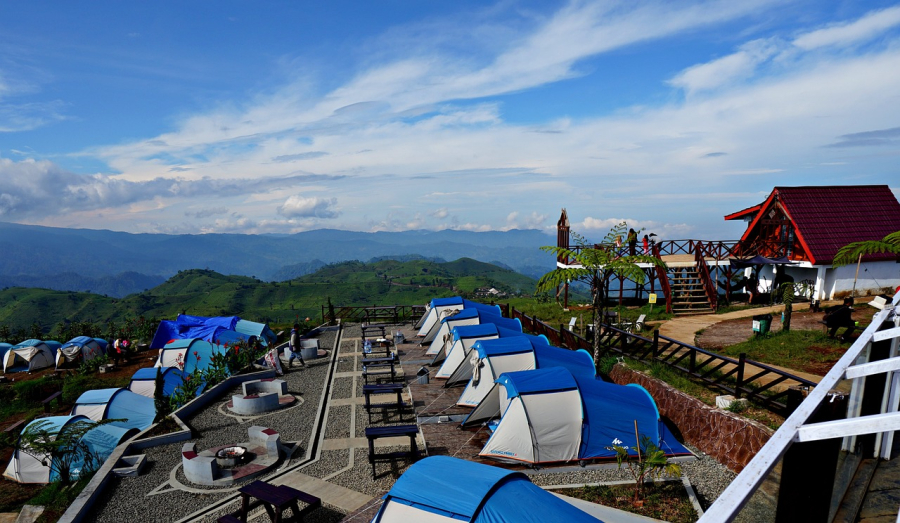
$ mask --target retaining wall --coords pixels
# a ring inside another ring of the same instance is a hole
[[[699,400],[676,389],[661,381],[629,368],[622,364],[617,364],[610,373],[610,378],[616,383],[621,384],[636,383],[648,390],[656,402],[661,416],[669,419],[678,429],[686,442],[708,454],[732,471],[739,472],[744,468],[775,432],[759,423],[736,414],[707,405]]]

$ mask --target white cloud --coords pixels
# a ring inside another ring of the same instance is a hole
[[[598,239],[607,233],[614,227],[625,222],[628,228],[632,228],[643,234],[656,234],[658,239],[682,239],[694,229],[691,225],[680,223],[661,223],[654,221],[639,220],[619,218],[609,218],[601,219],[588,216],[579,223],[572,226],[573,231],[581,233],[590,238]]]
[[[689,95],[699,91],[713,89],[737,80],[750,78],[759,64],[771,57],[777,52],[778,47],[775,43],[768,40],[755,40],[743,45],[738,52],[706,63],[693,66],[686,69],[670,80],[669,84],[685,90]]]
[[[873,11],[852,22],[835,24],[828,27],[803,34],[797,37],[793,42],[796,47],[806,50],[810,50],[828,46],[834,46],[847,45],[873,39],[888,30],[900,24],[900,6],[896,6],[877,11]]]
[[[284,216],[292,218],[318,218],[325,219],[336,218],[340,213],[336,210],[337,198],[324,198],[314,197],[308,198],[297,195],[292,195],[277,210],[278,213]]]
[[[523,217],[519,211],[514,211],[509,213],[506,219],[506,226],[501,229],[503,230],[522,229],[542,229],[548,215],[544,214],[541,214],[536,211],[524,216]]]

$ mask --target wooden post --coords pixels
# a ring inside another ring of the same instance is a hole
[[[659,356],[659,330],[657,329],[658,330],[654,330],[653,335],[653,346],[652,344],[653,350],[653,354],[654,358],[658,356]]]
[[[737,373],[737,382],[735,388],[735,398],[740,398],[741,393],[740,389],[743,385],[744,378],[745,368],[746,353],[739,353],[739,361]]]
[[[623,304],[624,281],[624,277],[619,277],[620,284],[619,287],[619,306],[621,307]]]

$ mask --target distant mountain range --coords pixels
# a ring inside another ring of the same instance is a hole
[[[555,238],[536,230],[514,230],[502,232],[434,231],[378,232],[371,233],[323,229],[288,235],[207,234],[198,235],[135,234],[102,230],[52,228],[0,222],[0,285],[42,287],[60,290],[85,291],[119,297],[149,288],[182,270],[202,268],[225,274],[249,276],[268,281],[282,281],[311,273],[327,264],[350,260],[416,259],[439,260],[455,260],[464,257],[500,265],[535,278],[554,268],[555,262],[552,256],[539,250],[541,246],[555,243]]]
[[[173,319],[181,313],[206,316],[237,315],[247,319],[285,325],[307,317],[319,319],[329,299],[335,306],[358,305],[423,305],[433,298],[458,295],[473,296],[479,288],[495,288],[505,293],[529,295],[534,292],[536,280],[510,270],[463,257],[453,262],[440,263],[419,259],[402,262],[387,260],[370,263],[350,261],[327,265],[314,273],[280,282],[265,282],[246,276],[225,275],[209,270],[200,269],[180,271],[158,286],[120,299],[91,293],[15,287],[0,289],[0,331],[4,327],[16,332],[14,344],[23,340],[21,331],[36,323],[47,333],[61,324],[86,321],[104,325],[142,316],[148,319]]]

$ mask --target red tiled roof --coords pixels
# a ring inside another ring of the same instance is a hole
[[[891,233],[900,230],[900,205],[888,185],[866,186],[833,186],[775,187],[767,202],[776,196],[793,222],[799,238],[806,247],[813,264],[830,264],[838,250],[845,245],[859,241],[878,240]],[[893,259],[894,255],[874,255],[871,259]]]
[[[724,219],[725,221],[732,220],[743,218],[745,216],[753,213],[759,211],[762,204],[758,204],[725,216]]]

